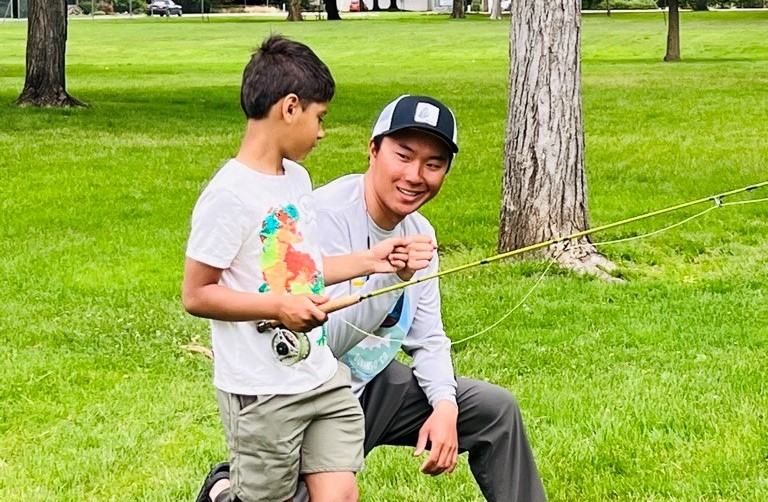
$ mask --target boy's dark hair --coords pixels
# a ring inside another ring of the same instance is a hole
[[[290,93],[297,94],[303,106],[313,103],[325,103],[331,100],[335,91],[335,82],[328,68],[309,47],[301,43],[287,39],[279,35],[272,35],[265,40],[260,47],[252,56],[244,71],[241,89],[241,106],[248,119],[263,119],[275,103]]]

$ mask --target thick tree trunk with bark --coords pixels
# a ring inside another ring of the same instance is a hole
[[[453,0],[451,18],[456,19],[463,19],[466,17],[465,10],[465,4],[464,0]]]
[[[325,0],[325,7],[327,15],[327,20],[341,20],[340,14],[336,0]],[[361,0],[361,7],[364,1]]]
[[[669,19],[668,23],[667,44],[666,54],[663,61],[680,61],[680,39],[679,35],[680,31],[679,4],[679,0],[669,0],[668,3],[669,10],[668,15]]]
[[[65,73],[65,60],[67,33],[67,7],[66,0],[28,0],[28,23],[26,53],[26,75],[24,87],[16,103],[20,105],[46,106],[55,107],[84,106],[82,102],[72,97],[66,92]]]
[[[290,0],[288,11],[288,14],[286,20],[289,21],[303,21],[303,17],[301,11],[301,5],[300,0]]]
[[[499,233],[499,251],[503,252],[575,233],[588,228],[587,194],[584,167],[584,141],[581,96],[580,33],[580,2],[573,0],[548,0],[532,2],[512,1],[510,37],[510,86],[505,143],[503,189]],[[615,266],[599,254],[587,237],[558,243],[545,250],[547,256],[580,273],[589,273],[608,279],[613,279],[604,271],[611,271]]]

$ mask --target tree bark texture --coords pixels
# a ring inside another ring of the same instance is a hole
[[[587,194],[584,166],[584,139],[581,96],[580,31],[581,6],[579,0],[533,0],[512,2],[510,37],[510,79],[504,159],[504,171],[499,233],[499,251],[504,252],[582,231],[588,227]],[[544,252],[548,257],[556,259],[568,268],[609,278],[602,270],[613,270],[612,264],[603,258],[586,237],[575,241],[561,242],[550,247]]]
[[[679,5],[679,0],[669,0],[668,3],[668,22],[667,45],[666,54],[663,61],[680,61],[680,28]]]
[[[65,60],[67,33],[67,7],[66,0],[28,0],[28,23],[26,53],[26,74],[24,87],[16,103],[20,105],[29,105],[47,107],[83,106],[84,104],[66,93],[65,70]]]
[[[289,21],[303,21],[303,17],[301,11],[301,5],[300,0],[290,0],[288,11],[288,14],[286,20]]]
[[[466,17],[465,10],[465,4],[464,0],[453,0],[451,18],[456,19],[463,19]]]

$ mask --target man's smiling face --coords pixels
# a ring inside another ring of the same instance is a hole
[[[432,134],[416,128],[412,128],[396,132],[382,138],[379,149],[373,140],[369,146],[370,161],[367,176],[367,196],[368,210],[376,223],[383,228],[391,229],[406,216],[416,211],[439,192],[448,169],[451,157],[450,151],[445,142]]]

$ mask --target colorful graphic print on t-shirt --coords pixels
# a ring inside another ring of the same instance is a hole
[[[300,216],[295,205],[290,204],[283,207],[271,209],[263,221],[260,236],[263,248],[261,263],[263,277],[265,284],[260,288],[260,292],[265,292],[301,294],[321,294],[324,290],[324,279],[311,255],[297,250],[294,245],[303,242],[303,238],[297,227]]]
[[[262,222],[260,236],[263,247],[261,261],[261,267],[264,284],[259,288],[259,292],[266,292],[300,294],[322,294],[325,288],[324,277],[318,270],[315,261],[310,254],[298,250],[295,246],[304,240],[297,226],[300,216],[297,207],[291,203],[283,207],[272,208]],[[318,345],[325,345],[325,329],[323,325],[323,334],[318,341]]]

